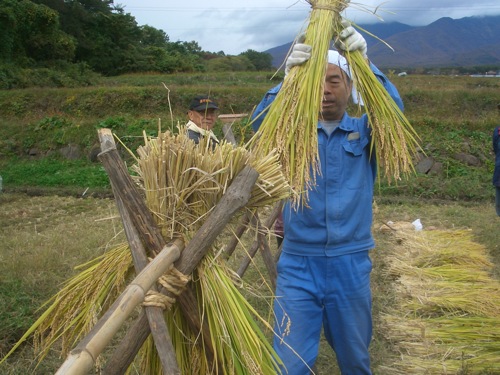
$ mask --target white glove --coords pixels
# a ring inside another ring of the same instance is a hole
[[[303,32],[298,38],[292,49],[292,51],[286,61],[285,68],[285,76],[287,75],[292,67],[305,63],[311,56],[311,46],[303,43],[305,40],[305,35]]]
[[[367,58],[367,45],[366,41],[362,35],[353,27],[351,25],[349,21],[345,19],[342,19],[341,23],[344,28],[340,33],[335,43],[336,47],[341,50],[351,52],[358,50],[361,52],[363,57]]]

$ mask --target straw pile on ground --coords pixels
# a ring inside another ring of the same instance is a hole
[[[492,267],[484,247],[472,241],[472,233],[466,230],[446,231],[437,230],[417,232],[407,231],[397,232],[399,246],[390,254],[387,275],[390,279],[395,279],[396,299],[395,307],[382,316],[382,331],[400,354],[401,360],[381,369],[385,374],[479,374],[500,373],[500,283],[489,275]]]
[[[256,159],[246,150],[223,142],[213,150],[203,139],[198,146],[188,139],[186,129],[180,129],[178,136],[166,131],[153,138],[145,138],[145,144],[138,151],[135,179],[143,190],[147,205],[152,213],[166,241],[175,238],[182,238],[187,242],[202,225],[208,214],[218,202],[231,182],[246,165],[250,164],[260,175],[245,210],[257,210],[289,196],[289,187],[283,175],[276,155],[271,154],[263,158]],[[170,305],[165,312],[165,317],[176,353],[179,368],[183,374],[275,374],[279,360],[264,333],[263,328],[272,330],[265,319],[261,318],[240,293],[237,277],[226,265],[222,257],[217,257],[220,246],[216,244],[191,276],[190,286],[196,294],[199,305],[200,319],[207,322],[215,359],[207,358],[203,345],[202,332],[193,332],[176,303]],[[82,267],[83,271],[68,281],[61,290],[47,304],[47,309],[13,349],[33,334],[40,361],[45,356],[53,345],[62,342],[62,356],[66,354],[90,329],[126,286],[128,278],[133,272],[133,265],[128,245],[121,245]],[[134,365],[141,369],[140,374],[158,374],[163,372],[151,339],[147,340]]]

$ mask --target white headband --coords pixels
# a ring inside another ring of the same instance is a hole
[[[328,50],[328,63],[336,65],[340,67],[347,75],[351,80],[352,78],[351,71],[347,61],[344,56],[340,55],[337,51],[333,50]],[[356,104],[364,105],[361,97],[358,93],[353,84],[352,86],[352,90],[351,94],[353,102]]]

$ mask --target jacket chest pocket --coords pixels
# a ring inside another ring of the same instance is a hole
[[[350,156],[355,156],[353,157],[360,156],[363,152],[363,150],[368,143],[368,138],[361,136],[359,132],[353,132],[348,134],[346,138],[342,143],[343,148],[346,153]]]
[[[351,139],[346,138],[342,143],[343,155],[342,170],[344,186],[349,189],[358,189],[362,188],[366,185],[367,179],[371,178],[373,175],[371,171],[368,154],[369,150],[364,151],[369,142],[368,138],[358,136],[357,138]]]

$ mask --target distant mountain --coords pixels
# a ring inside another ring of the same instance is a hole
[[[442,18],[426,26],[415,27],[399,23],[380,23],[369,25],[360,25],[360,31],[366,38],[368,45],[368,54],[371,60],[380,68],[405,68],[462,67],[489,65],[500,66],[500,16],[490,16],[486,17],[468,17],[460,19]],[[264,51],[273,55],[273,65],[278,68],[283,62],[291,46],[292,42]],[[393,51],[378,39],[381,39],[392,47]],[[377,39],[364,32],[363,29],[379,38]]]

